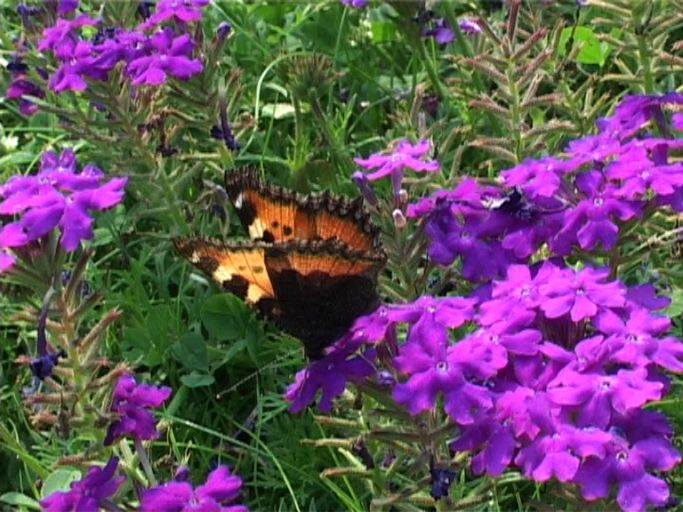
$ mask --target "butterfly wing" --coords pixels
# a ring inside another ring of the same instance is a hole
[[[342,335],[351,325],[356,318],[375,309],[379,303],[376,287],[377,275],[383,263],[381,256],[349,250],[342,242],[329,241],[301,241],[273,245],[266,250],[265,257],[266,265],[277,300],[276,320],[283,329],[301,340],[305,347],[307,356],[313,359],[322,357],[324,349]]]
[[[384,263],[383,257],[351,250],[339,241],[295,241],[272,244],[265,242],[253,242],[248,245],[237,243],[225,243],[199,238],[176,238],[174,243],[178,251],[192,263],[218,282],[224,289],[233,293],[271,319],[285,331],[301,340],[309,357],[313,359],[322,357],[324,349],[344,333],[358,316],[374,310],[379,303],[376,287],[377,274]]]
[[[333,195],[328,192],[303,196],[286,189],[265,182],[255,168],[246,168],[226,173],[225,177],[227,193],[236,210],[241,222],[251,239],[269,242],[284,242],[292,240],[324,240],[335,239],[343,242],[355,250],[361,251],[377,250],[380,245],[377,231],[363,207],[362,200],[351,200]]]
[[[226,290],[234,294],[249,304],[256,305],[263,300],[274,298],[274,290],[265,266],[265,251],[263,247],[259,247],[237,243],[229,244],[197,237],[175,238],[173,242],[179,253],[212,278]]]

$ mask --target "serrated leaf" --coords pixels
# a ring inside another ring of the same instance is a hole
[[[189,388],[194,388],[208,386],[214,383],[215,379],[212,375],[208,374],[202,374],[195,372],[189,373],[191,374],[181,376],[180,380],[183,384]]]
[[[0,495],[0,503],[4,503],[11,506],[16,507],[24,507],[32,509],[39,510],[40,506],[38,502],[32,498],[21,493],[15,492],[10,492]]]
[[[69,489],[72,482],[80,480],[82,475],[79,470],[72,468],[58,468],[49,475],[44,481],[41,491],[41,496],[46,497],[57,491],[64,491]]]

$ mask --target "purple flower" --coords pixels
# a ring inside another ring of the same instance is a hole
[[[159,435],[156,429],[156,422],[150,410],[161,406],[171,395],[172,389],[166,386],[159,387],[145,384],[137,384],[135,378],[128,373],[120,377],[114,389],[111,410],[117,417],[109,426],[105,439],[104,444],[109,445],[119,438],[125,436],[129,436],[141,440],[156,439]]]
[[[577,167],[572,161],[566,161],[551,157],[547,157],[537,160],[526,160],[514,167],[500,172],[506,186],[513,187],[520,187],[524,194],[532,198],[539,196],[546,198],[552,197],[557,193],[561,186],[563,176]]]
[[[469,18],[464,18],[458,21],[458,26],[463,32],[467,34],[477,34],[482,32],[482,29],[475,19]]]
[[[105,504],[116,492],[125,479],[124,475],[115,477],[118,462],[118,458],[114,457],[102,468],[96,467],[90,468],[83,479],[72,483],[69,491],[57,491],[40,501],[41,509],[45,512],[68,512],[93,511],[106,508]]]
[[[372,206],[377,206],[378,202],[378,199],[374,191],[370,185],[370,181],[366,175],[360,171],[355,171],[352,175],[351,179],[356,185],[360,191],[365,200]]]
[[[606,182],[603,174],[597,171],[590,171],[579,175],[576,179],[576,185],[578,189],[584,196],[576,205],[565,214],[564,225],[551,244],[556,253],[563,255],[568,253],[570,244],[576,240],[583,250],[592,251],[600,241],[605,251],[615,247],[618,237],[618,227],[613,220],[626,221],[642,215],[642,208],[640,204],[634,201],[628,201],[618,197],[618,188],[614,185]]]
[[[180,24],[202,20],[202,9],[209,4],[209,0],[158,0],[155,11],[140,27],[145,30],[156,26],[168,20],[174,20]]]
[[[5,271],[12,267],[16,260],[14,256],[5,249],[0,247],[0,273]]]
[[[617,282],[603,283],[609,274],[609,269],[594,269],[587,267],[578,272],[568,271],[543,285],[539,292],[545,297],[540,307],[548,318],[557,318],[569,313],[573,322],[577,322],[595,316],[601,308],[610,307],[619,307],[624,305],[626,289]]]
[[[5,95],[6,99],[16,99],[20,100],[19,109],[25,115],[29,116],[35,114],[38,110],[38,106],[24,97],[27,96],[31,96],[39,98],[45,98],[45,93],[41,88],[24,77],[26,76],[22,74],[20,75],[16,75],[8,87]]]
[[[436,172],[440,169],[438,161],[432,160],[422,160],[430,150],[431,145],[428,140],[421,141],[414,145],[406,140],[402,140],[391,154],[376,153],[367,158],[354,158],[354,162],[363,168],[376,170],[366,175],[369,181],[374,181],[391,175],[395,198],[399,195],[404,172],[408,169],[418,172]]]
[[[313,362],[306,368],[297,373],[294,383],[290,385],[285,393],[285,399],[291,402],[289,410],[293,412],[298,412],[314,401],[319,389],[322,393],[318,407],[321,411],[328,412],[332,407],[332,401],[344,391],[348,380],[359,381],[375,373],[373,362],[375,352],[371,351],[362,355],[349,357],[348,352],[344,350],[339,350],[328,354],[322,359]]]
[[[648,473],[648,471],[665,471],[671,469],[682,460],[679,453],[666,441],[655,438],[639,441],[630,446],[626,441],[615,436],[608,446],[608,453],[604,458],[590,457],[583,463],[576,476],[575,480],[581,487],[583,497],[589,500],[608,497],[612,484],[618,485],[617,501],[622,509],[627,512],[643,512],[650,506],[663,506],[669,497],[669,491],[665,481]]]
[[[492,399],[489,392],[485,387],[470,383],[467,378],[483,380],[495,374],[496,370],[505,366],[507,360],[504,351],[496,350],[490,345],[479,342],[475,339],[464,340],[449,346],[446,328],[423,320],[422,325],[418,322],[412,327],[410,335],[413,340],[408,342],[401,347],[399,356],[394,359],[394,366],[400,372],[410,377],[404,382],[394,386],[393,397],[396,402],[406,405],[409,413],[413,415],[434,407],[439,393],[443,394],[446,412],[459,424],[471,424],[479,414],[492,406]]]
[[[568,482],[574,479],[579,469],[582,459],[589,456],[603,457],[605,453],[605,446],[612,438],[611,434],[595,428],[579,429],[571,425],[559,424],[554,432],[544,435],[538,436],[532,443],[521,449],[514,462],[523,469],[525,475],[539,482],[545,482],[555,477],[562,482]]]
[[[43,36],[38,45],[38,50],[42,51],[51,50],[57,59],[64,61],[70,59],[74,56],[74,51],[79,40],[77,35],[77,31],[80,27],[87,26],[96,26],[99,21],[84,14],[83,14],[72,20],[59,18],[54,26],[47,28],[43,31]]]
[[[667,165],[665,161],[658,164],[653,161],[650,156],[651,152],[640,146],[634,146],[620,154],[618,158],[607,165],[605,172],[608,178],[622,181],[617,194],[627,199],[643,199],[649,190],[663,197],[671,194],[683,185],[683,164],[673,164]]]
[[[34,176],[14,176],[6,183],[0,186],[0,215],[17,215],[19,219],[4,225],[0,231],[0,247],[7,248],[22,246],[45,235],[59,225],[62,234],[61,245],[67,251],[75,251],[82,240],[91,239],[93,235],[93,220],[89,214],[89,210],[104,210],[121,202],[127,178],[115,178],[103,184],[103,172],[91,165],[85,166],[80,173],[76,173],[76,160],[72,150],[66,149],[59,157],[50,150],[43,155],[40,172]]]
[[[159,85],[165,82],[168,75],[185,80],[202,71],[203,67],[201,61],[190,57],[195,44],[189,34],[176,35],[172,29],[166,28],[150,37],[147,48],[144,54],[133,59],[128,63],[126,71],[132,79],[132,83],[136,85],[144,84],[153,85]]]
[[[190,483],[183,481],[171,481],[148,490],[143,491],[140,508],[140,512],[187,512],[191,510],[213,512],[249,512],[245,505],[228,504],[235,500],[239,495],[243,484],[240,478],[232,474],[227,466],[220,465],[209,474],[205,483],[194,489]]]
[[[455,39],[455,34],[451,26],[445,18],[441,18],[432,20],[432,27],[423,29],[422,35],[425,37],[433,37],[438,44],[443,45],[450,43]]]
[[[368,0],[340,0],[343,5],[349,6],[353,8],[362,8],[367,6],[368,2]]]
[[[583,426],[593,426],[604,429],[608,426],[612,418],[612,411],[625,415],[629,410],[640,407],[649,401],[659,400],[662,394],[663,383],[646,380],[648,376],[646,369],[630,370],[620,370],[614,375],[608,375],[600,373],[580,373],[569,369],[564,371],[549,385],[548,390],[550,400],[559,405],[570,406],[577,409],[578,423]]]
[[[60,16],[71,13],[77,9],[80,0],[59,0],[57,7],[57,14]]]

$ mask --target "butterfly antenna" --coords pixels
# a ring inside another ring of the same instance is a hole
[[[216,399],[220,400],[225,394],[230,393],[245,383],[256,377],[261,373],[267,370],[275,367],[284,360],[290,357],[295,353],[300,351],[302,349],[294,348],[289,351],[277,357],[272,361],[248,375],[229,387],[216,394]]]

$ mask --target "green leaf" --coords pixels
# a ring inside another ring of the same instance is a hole
[[[208,356],[206,343],[203,337],[196,333],[190,332],[183,336],[173,347],[173,353],[177,360],[187,368],[191,370],[198,370],[204,372],[208,371]]]
[[[242,301],[232,294],[225,293],[213,296],[206,300],[202,307],[200,314],[203,323],[211,337],[221,341],[239,339],[244,337],[245,329],[248,319],[251,314]]]
[[[215,381],[214,376],[207,374],[201,374],[193,371],[193,372],[187,375],[183,375],[180,379],[183,384],[189,388],[194,388],[212,385]]]
[[[82,475],[79,470],[72,468],[59,468],[54,471],[45,479],[41,492],[41,497],[46,497],[54,492],[68,490],[72,482],[80,480]]]
[[[671,298],[671,303],[665,312],[667,316],[674,318],[680,316],[683,312],[683,289],[678,288],[674,288],[670,296]]]
[[[372,41],[375,43],[382,43],[398,41],[399,37],[396,25],[393,21],[375,21],[371,23],[371,29]]]
[[[25,507],[38,510],[40,507],[38,502],[32,498],[21,493],[15,492],[8,492],[0,496],[0,502],[15,507]]]
[[[569,27],[563,29],[560,38],[560,55],[563,56],[567,53],[567,44],[573,32],[575,45],[580,45],[581,49],[576,58],[577,62],[584,64],[595,64],[603,66],[605,61],[612,49],[612,47],[609,43],[601,42],[591,28],[583,26],[579,26],[575,28]]]
[[[158,305],[150,308],[148,315],[136,325],[125,328],[122,343],[122,349],[127,360],[135,360],[140,359],[148,366],[157,366],[162,362],[167,350],[177,338],[176,325],[176,318],[168,305]]]
[[[269,104],[264,104],[261,110],[261,115],[267,118],[271,117],[277,120],[282,119],[289,117],[293,117],[295,112],[293,105],[286,103],[267,103]]]

